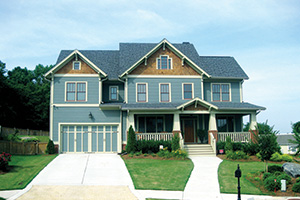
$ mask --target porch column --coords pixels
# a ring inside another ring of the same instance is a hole
[[[217,132],[216,116],[214,112],[212,112],[210,113],[209,122],[209,128],[208,132],[209,144],[210,142],[210,134],[211,132],[216,140],[217,141],[218,139],[217,134],[218,130]]]
[[[128,115],[128,128],[127,126],[128,130],[131,125],[134,131],[135,130],[134,115],[133,113],[129,112]]]
[[[256,116],[256,112],[252,112],[251,114],[250,112],[250,123],[249,127],[250,137],[253,142],[257,142],[256,139],[255,135],[259,134],[258,133],[258,130],[256,130],[257,126]]]
[[[180,128],[180,118],[179,113],[174,113],[173,122],[173,134],[178,133],[182,132],[181,131]]]

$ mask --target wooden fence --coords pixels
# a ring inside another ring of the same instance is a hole
[[[17,155],[28,155],[45,154],[45,152],[47,148],[47,143],[26,142],[21,142],[5,141],[1,141],[0,139],[0,151],[1,153],[4,152]]]
[[[10,134],[14,134],[17,130],[19,135],[25,135],[42,136],[49,136],[49,131],[37,130],[24,129],[12,128],[4,127],[0,126],[0,136],[5,137],[3,136],[8,136]]]

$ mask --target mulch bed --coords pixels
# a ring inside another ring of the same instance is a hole
[[[140,156],[135,156],[135,155],[132,157],[128,156],[130,155],[128,154],[120,156],[124,159],[147,159],[162,160],[184,160],[180,158],[175,158],[173,157],[169,158],[165,158],[159,157],[159,156],[155,154],[156,156],[149,155],[145,156],[143,155],[145,154],[138,155]]]
[[[220,154],[216,156],[223,160],[229,160],[233,161],[246,162],[252,161],[255,162],[253,161],[258,162],[263,162],[255,156],[256,155],[252,156],[249,156],[249,159],[245,160],[246,159],[239,159],[235,160],[227,159],[225,154]],[[286,161],[279,162],[269,161],[268,160],[268,164],[272,163],[275,164],[282,164],[286,162]]]

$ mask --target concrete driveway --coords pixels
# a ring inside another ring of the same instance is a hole
[[[134,191],[134,187],[131,178],[122,159],[117,154],[61,154],[56,158],[46,167],[34,179],[24,191],[25,194],[21,196],[17,199],[99,199],[137,199],[131,191]],[[16,198],[15,195],[12,199]]]

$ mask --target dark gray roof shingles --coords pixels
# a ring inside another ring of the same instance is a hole
[[[281,134],[277,135],[277,141],[279,145],[286,145],[297,146],[289,141],[290,140],[295,140],[293,134],[284,134],[280,135]]]
[[[109,79],[117,79],[119,75],[123,73],[155,47],[159,43],[119,43],[119,50],[78,50],[86,57],[103,71],[108,74]],[[213,78],[231,78],[248,79],[247,75],[233,57],[215,56],[199,56],[193,44],[189,43],[176,43],[171,44],[196,64]],[[61,62],[65,58],[74,51],[70,50],[62,50],[58,58],[57,63]]]
[[[212,104],[218,107],[220,111],[221,110],[226,110],[230,109],[230,110],[234,109],[243,110],[243,109],[248,110],[264,110],[267,108],[259,106],[245,102],[209,102]]]

